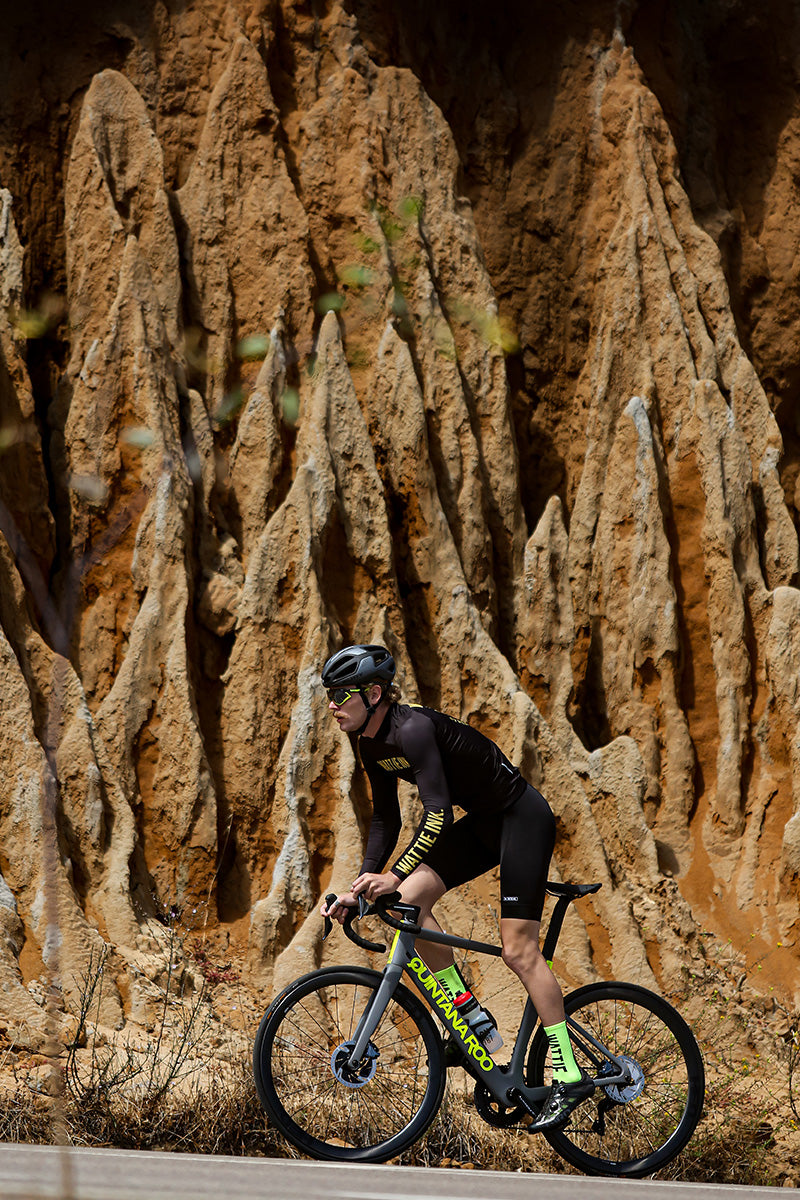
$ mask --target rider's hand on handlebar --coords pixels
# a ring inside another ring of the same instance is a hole
[[[381,874],[369,873],[363,873],[355,880],[351,887],[351,894],[356,897],[362,894],[372,903],[381,896],[397,892],[399,884],[398,877],[390,871]]]
[[[323,901],[319,911],[323,917],[328,917],[336,921],[340,924],[343,924],[347,916],[347,909],[358,906],[358,901],[356,896],[352,891],[337,896],[335,901],[328,908],[327,899]]]

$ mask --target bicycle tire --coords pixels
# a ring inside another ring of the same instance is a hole
[[[254,1044],[253,1067],[259,1099],[276,1127],[299,1150],[315,1158],[343,1162],[379,1162],[395,1156],[418,1140],[432,1122],[442,1102],[446,1077],[441,1036],[423,1004],[399,983],[372,1039],[358,1079],[343,1066],[347,1055],[341,1048],[350,1039],[369,999],[382,981],[381,973],[361,968],[325,968],[300,978],[276,998],[262,1019]]]
[[[618,1087],[598,1087],[593,1095],[574,1110],[565,1128],[543,1132],[549,1144],[567,1161],[587,1174],[637,1178],[653,1174],[672,1160],[688,1142],[702,1114],[705,1086],[703,1059],[692,1031],[677,1011],[661,997],[637,985],[615,982],[583,986],[565,998],[565,1011],[616,1055],[629,1058],[634,1079],[626,1097]],[[534,1086],[543,1085],[549,1045],[541,1026],[531,1044],[526,1065],[527,1081]],[[594,1077],[598,1071],[581,1047],[579,1038],[571,1037],[577,1062]]]

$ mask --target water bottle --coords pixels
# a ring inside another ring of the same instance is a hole
[[[456,996],[453,1002],[459,1016],[467,1021],[471,1030],[488,1053],[493,1054],[503,1045],[503,1040],[491,1015],[484,1011],[473,994],[469,991],[465,991]]]

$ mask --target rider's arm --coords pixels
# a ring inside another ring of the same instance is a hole
[[[433,723],[421,714],[419,719],[408,725],[403,732],[403,745],[404,755],[410,765],[423,807],[423,818],[412,839],[391,870],[400,880],[405,879],[426,857],[441,834],[453,821],[452,803],[441,757],[436,741]]]

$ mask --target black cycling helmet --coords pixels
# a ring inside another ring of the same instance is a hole
[[[332,655],[325,664],[322,671],[322,684],[327,689],[342,687],[363,688],[374,682],[390,684],[394,677],[396,668],[394,659],[387,649],[380,645],[354,645],[343,648]]]

